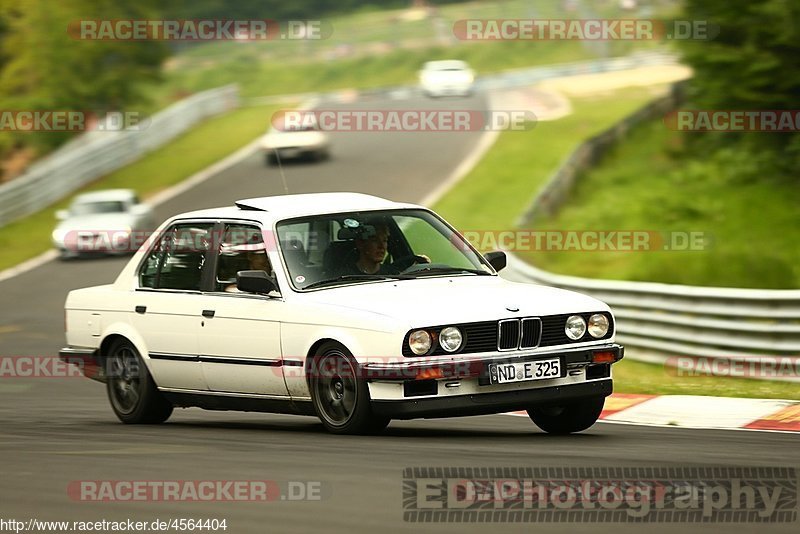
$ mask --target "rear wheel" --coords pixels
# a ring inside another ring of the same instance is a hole
[[[109,400],[115,414],[123,423],[136,424],[155,424],[165,422],[172,413],[173,407],[158,390],[140,355],[134,346],[127,340],[121,340],[113,344],[106,359],[107,371],[107,378],[106,383]]]
[[[369,391],[366,380],[360,375],[358,363],[346,349],[337,343],[330,342],[320,347],[313,361],[309,383],[314,407],[318,416],[328,431],[337,434],[364,434],[379,432],[387,426],[391,419],[373,414],[371,409]]]
[[[558,406],[535,407],[527,410],[529,417],[539,428],[548,433],[555,434],[567,434],[579,432],[588,429],[597,421],[603,409],[605,397],[593,397],[587,399]]]

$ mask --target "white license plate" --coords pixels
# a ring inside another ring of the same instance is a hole
[[[494,364],[490,366],[491,383],[497,384],[528,381],[557,378],[561,377],[561,363],[560,358],[553,358],[551,359],[521,362]]]
[[[291,149],[283,149],[279,150],[280,155],[281,157],[292,158],[298,157],[301,153],[299,149],[293,148]]]

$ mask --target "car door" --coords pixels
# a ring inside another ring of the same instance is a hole
[[[271,271],[261,230],[257,225],[243,223],[226,223],[224,229],[218,228],[222,237],[216,248],[213,263],[214,268],[213,287],[202,296],[204,320],[199,331],[200,359],[206,383],[211,391],[233,393],[278,396],[288,396],[283,376],[283,361],[280,342],[280,319],[285,303],[279,295],[258,295],[242,293],[235,288],[236,272],[241,270],[262,269]]]
[[[205,271],[211,245],[214,223],[210,221],[179,222],[167,229],[146,256],[139,270],[139,287],[135,290],[132,323],[147,345],[151,372],[157,385],[162,388],[197,390],[207,390],[199,358],[198,330],[201,326],[204,304],[201,289],[204,278],[209,276]]]

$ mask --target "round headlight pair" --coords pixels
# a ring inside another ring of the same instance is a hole
[[[584,320],[582,316],[577,315],[573,315],[568,318],[565,325],[565,332],[568,337],[573,340],[577,340],[583,337],[587,330],[592,337],[597,338],[602,338],[608,332],[609,326],[609,321],[605,314],[593,314],[589,319],[588,323]]]
[[[447,352],[456,352],[461,346],[463,341],[463,337],[459,329],[451,326],[443,329],[439,332],[438,339],[439,345]],[[429,352],[433,343],[433,338],[429,332],[425,330],[416,330],[409,335],[408,342],[411,351],[416,355],[423,355]]]

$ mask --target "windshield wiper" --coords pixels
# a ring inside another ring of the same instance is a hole
[[[322,287],[328,285],[332,285],[340,282],[355,281],[391,280],[394,279],[408,279],[414,277],[409,275],[377,274],[347,274],[328,279],[320,280],[303,287],[302,289],[309,289],[317,287]]]
[[[450,273],[454,274],[461,273],[466,273],[478,275],[491,275],[493,274],[481,269],[475,269],[452,267],[423,267],[410,273],[407,273],[406,276],[415,277],[428,274],[445,274]]]

